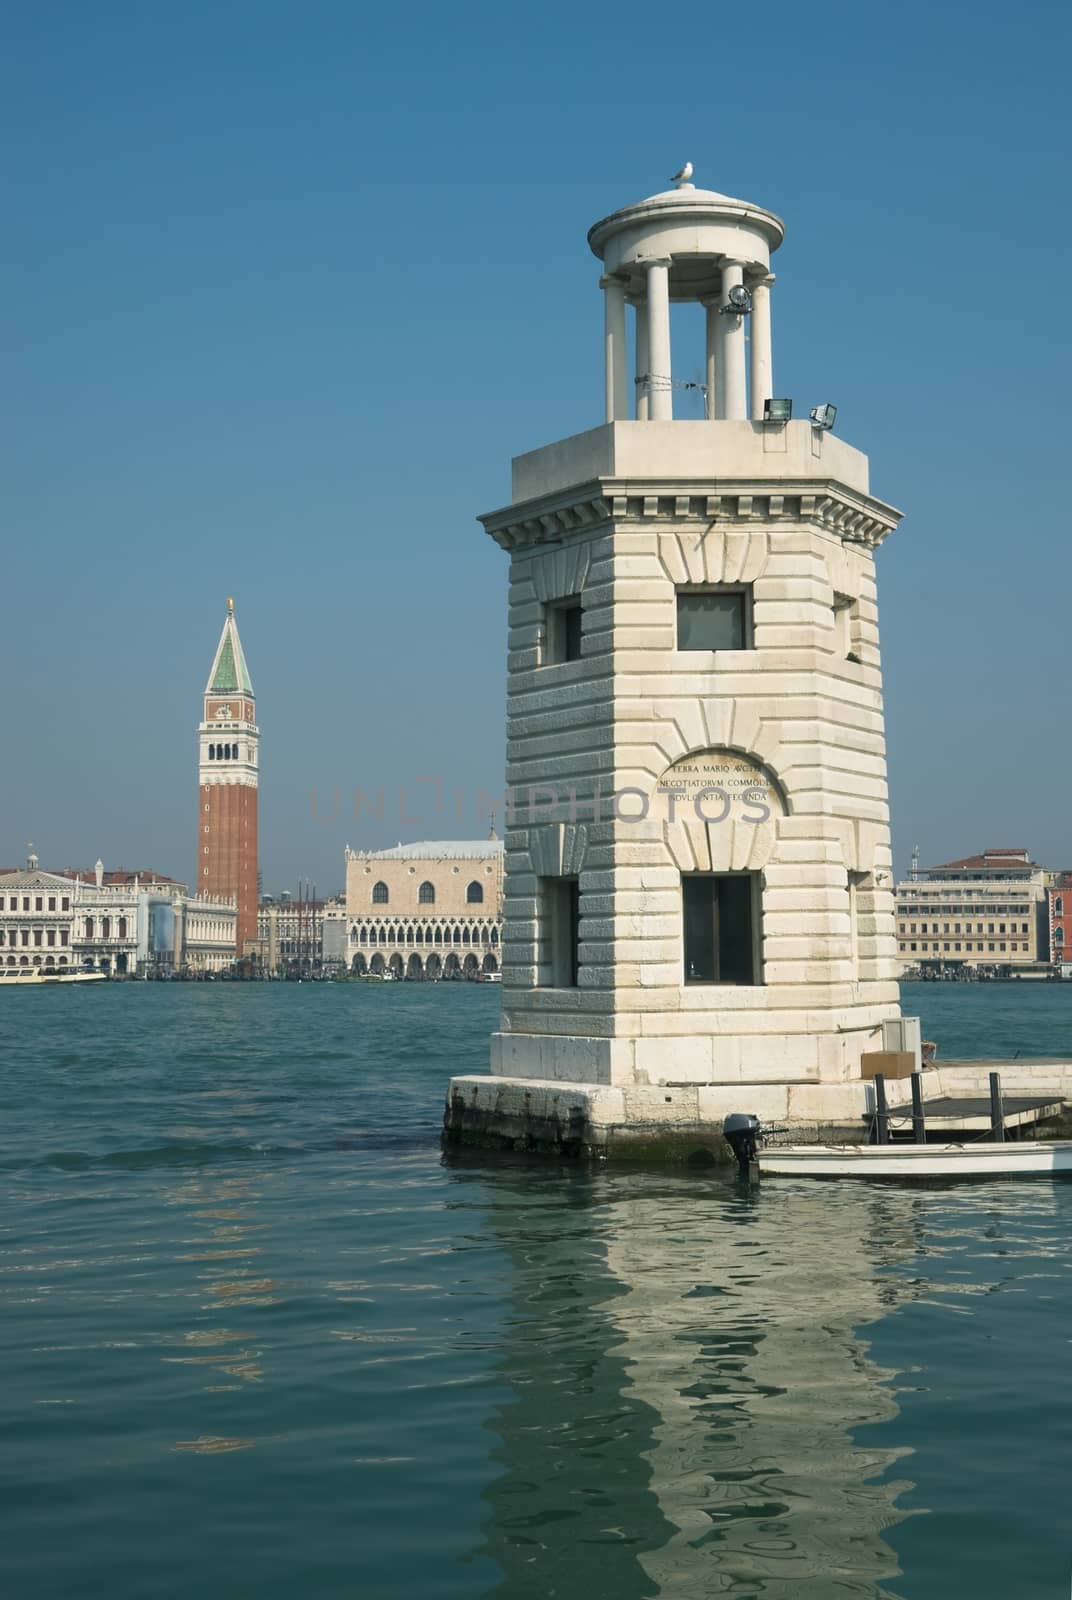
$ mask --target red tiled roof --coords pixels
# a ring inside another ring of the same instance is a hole
[[[1037,869],[1037,864],[1030,860],[1027,851],[1023,849],[1004,848],[1000,849],[988,849],[982,854],[935,865],[927,869],[932,874],[948,871],[998,869],[1009,867],[1022,867],[1030,869]]]
[[[119,886],[133,884],[136,877],[141,885],[150,882],[164,884],[173,884],[179,887],[183,887],[180,881],[150,869],[135,871],[124,869],[104,870],[102,882],[106,885]],[[91,884],[95,882],[95,868],[79,869],[68,867],[57,871],[56,875],[73,879],[80,878],[83,882]]]

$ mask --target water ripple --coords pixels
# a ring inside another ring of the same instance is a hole
[[[5,1116],[0,1126],[0,1311],[4,1315],[9,1442],[0,1477],[10,1528],[3,1559],[6,1593],[50,1600],[91,1591],[119,1600],[179,1600],[206,1587],[233,1600],[354,1599],[475,1600],[699,1600],[720,1594],[776,1600],[1029,1596],[1063,1592],[1064,1480],[1072,1429],[1055,1396],[1072,1308],[1072,1184],[932,1190],[782,1183],[752,1194],[716,1174],[636,1173],[440,1158],[436,1132],[447,1072],[481,1070],[498,997],[478,988],[129,986],[100,989],[74,1049],[68,1010],[38,1006],[27,1038],[0,1037]]]

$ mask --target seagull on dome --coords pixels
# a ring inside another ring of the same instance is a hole
[[[692,178],[694,169],[691,161],[687,161],[677,173],[672,177],[671,182],[678,185],[682,185],[688,183]]]

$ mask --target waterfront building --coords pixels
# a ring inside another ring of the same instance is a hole
[[[713,1127],[728,1110],[854,1127],[865,1102],[860,1055],[881,1048],[900,1019],[874,555],[901,515],[871,494],[867,458],[832,432],[833,404],[794,421],[772,378],[770,259],[785,229],[768,209],[682,183],[598,221],[588,239],[603,268],[605,423],[514,459],[511,504],[480,519],[510,560],[507,780],[516,802],[506,841],[502,1030],[492,1039],[492,1077],[452,1080],[447,1133],[589,1145]],[[671,350],[671,303],[703,306],[705,341],[698,353]],[[699,355],[705,416],[684,417],[694,398],[674,372],[692,372]]]
[[[1006,846],[938,865],[897,884],[897,942],[902,968],[919,967],[923,973],[973,973],[981,969],[993,972],[1031,968],[1049,959],[1046,920],[1046,871],[1031,860],[1026,849]]]
[[[239,910],[234,899],[200,895],[195,897],[176,897],[173,901],[175,965],[179,970],[194,975],[224,971],[234,966],[238,941]]]
[[[169,911],[174,897],[185,895],[187,886],[152,870],[131,872],[125,869],[105,870],[100,858],[91,873],[69,868],[66,875],[74,877],[74,919],[72,940],[76,966],[122,975],[143,974],[150,966],[173,959],[173,947],[168,938],[170,925]]]
[[[322,964],[324,972],[335,975],[344,971],[349,967],[348,922],[345,893],[329,901],[324,908],[321,941]]]
[[[36,855],[30,854],[25,871],[0,875],[0,963],[6,966],[77,967],[130,976],[144,971],[160,948],[161,929],[156,926],[157,908],[169,905],[174,893],[185,893],[185,886],[151,869],[133,872],[122,869],[106,872],[100,860],[90,872],[68,867],[59,872],[42,872]]]
[[[410,979],[467,977],[499,972],[502,929],[503,841],[493,837],[484,841],[426,841],[375,851],[346,850],[346,902],[348,966],[356,975],[389,973]]]
[[[153,870],[105,869],[101,860],[90,870],[67,867],[58,872],[44,872],[32,852],[23,871],[0,873],[0,966],[91,969],[117,976],[146,976],[163,971],[219,971],[234,964],[236,904],[189,897],[185,884]]]
[[[68,877],[40,870],[38,857],[30,852],[25,869],[0,872],[0,964],[7,968],[68,968],[74,964],[74,887]]]
[[[227,612],[204,694],[203,717],[199,729],[199,815],[197,867],[194,887],[197,896],[216,902],[235,900],[237,908],[235,955],[243,956],[247,942],[257,938],[258,891],[257,858],[259,731],[255,718],[255,696],[236,624],[233,600],[229,599]]]
[[[1062,977],[1072,978],[1072,872],[1055,873],[1046,893],[1048,944],[1049,963],[1059,969]]]
[[[264,896],[259,905],[257,941],[246,949],[267,972],[274,973],[290,971],[305,972],[319,971],[325,965],[325,930],[328,917],[341,924],[345,922],[345,903],[343,897],[327,900],[284,892],[278,896]],[[341,942],[345,953],[345,935]]]

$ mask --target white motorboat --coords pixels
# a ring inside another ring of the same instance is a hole
[[[771,1145],[759,1148],[755,1156],[761,1176],[772,1176],[872,1178],[877,1177],[989,1177],[1009,1175],[1054,1176],[1072,1173],[1072,1141],[1021,1140],[1004,1142],[984,1141],[961,1143],[858,1145]]]
[[[49,986],[93,983],[107,981],[108,974],[96,971],[62,970],[51,968],[34,968],[30,969],[0,969],[0,989],[18,986]]]

